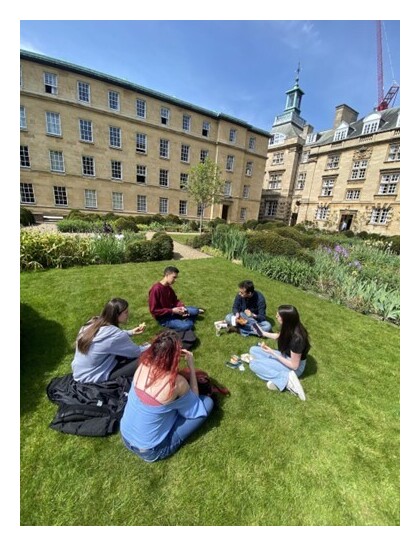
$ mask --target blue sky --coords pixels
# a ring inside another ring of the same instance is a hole
[[[276,115],[282,113],[285,105],[285,92],[294,85],[297,67],[300,62],[300,85],[305,94],[302,101],[301,116],[318,131],[332,127],[335,106],[346,103],[364,116],[377,104],[377,63],[376,22],[372,20],[210,20],[26,20],[20,22],[20,44],[22,48],[91,68],[138,84],[217,112],[222,112],[244,120],[259,128],[269,131]],[[400,21],[387,20],[383,26],[383,58],[384,90],[385,94],[395,79],[400,84]],[[399,95],[394,105],[399,105]]]

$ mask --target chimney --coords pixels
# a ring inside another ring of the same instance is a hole
[[[314,127],[308,124],[305,124],[303,128],[302,134],[302,138],[306,139],[307,136],[313,132]]]
[[[349,124],[353,123],[353,122],[357,121],[358,113],[353,109],[345,104],[343,104],[336,107],[335,114],[333,129],[337,129],[343,121]]]

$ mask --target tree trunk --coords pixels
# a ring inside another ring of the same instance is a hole
[[[204,209],[205,208],[201,207],[200,219],[199,230],[200,236],[202,233],[203,219]]]

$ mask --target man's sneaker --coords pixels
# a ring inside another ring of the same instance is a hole
[[[266,385],[269,390],[273,390],[274,391],[279,390],[277,386],[271,381],[268,381],[266,384]]]
[[[289,377],[288,382],[286,386],[286,389],[290,391],[293,394],[298,396],[300,400],[306,401],[306,397],[301,384],[295,372],[293,370],[289,372]]]

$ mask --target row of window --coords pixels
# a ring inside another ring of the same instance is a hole
[[[378,194],[383,195],[397,195],[397,188],[399,181],[399,173],[391,173],[389,174],[383,174],[379,185]],[[321,196],[332,196],[334,187],[335,179],[331,178],[332,179],[323,179],[322,183],[321,192]],[[360,195],[360,189],[351,189],[346,191],[346,199],[350,199],[354,200],[359,199]]]
[[[392,209],[389,207],[373,207],[372,209],[369,224],[384,224],[388,223],[391,217],[391,213]],[[278,201],[274,201],[266,200],[264,206],[264,216],[269,217],[276,217],[278,210]],[[329,205],[321,205],[316,208],[315,214],[315,220],[327,220],[329,215],[330,209]]]
[[[49,150],[50,168],[51,172],[65,173],[64,157],[63,152]],[[83,176],[96,177],[96,171],[95,158],[91,156],[81,156],[81,172]],[[123,166],[122,161],[110,160],[110,179],[123,181]],[[139,184],[145,184],[149,183],[147,166],[138,164],[136,167],[136,182]],[[28,146],[20,146],[20,161],[21,167],[27,168],[31,166]],[[170,171],[167,169],[159,169],[159,187],[170,187]],[[189,173],[180,173],[180,189],[188,189]],[[232,181],[225,181],[224,195],[231,197]],[[250,185],[244,185],[242,198],[249,198]]]
[[[388,150],[388,155],[386,161],[400,161],[400,143],[391,143]],[[340,154],[332,154],[327,157],[326,169],[334,169],[338,168],[340,159]],[[310,154],[310,150],[305,150],[302,154],[301,158],[301,162],[305,163],[309,161]],[[367,159],[362,161],[366,161],[367,165]]]
[[[87,82],[77,81],[77,86],[76,95],[78,101],[84,104],[91,104],[91,85]],[[48,94],[58,95],[58,75],[50,72],[44,72],[44,92]],[[120,111],[121,105],[120,92],[113,90],[108,90],[108,108],[112,111]],[[141,119],[147,119],[147,103],[145,99],[136,98],[135,105],[135,112],[137,117]],[[170,126],[171,114],[170,108],[161,106],[160,111],[160,121],[161,125]],[[182,123],[182,129],[187,132],[191,132],[192,118],[190,114],[183,114]],[[209,138],[211,125],[209,121],[203,121],[201,128],[201,135]],[[229,142],[236,143],[237,139],[237,129],[231,128],[229,131]],[[248,145],[248,149],[255,150],[256,144],[256,137],[249,137]],[[21,72],[21,88],[23,83]],[[21,110],[21,123],[22,121],[22,108]]]
[[[389,146],[388,155],[386,161],[390,162],[393,161],[400,161],[400,143],[394,143]],[[333,169],[338,168],[339,165],[340,155],[336,154],[332,154],[327,157],[326,169]],[[285,151],[273,153],[271,160],[271,165],[280,165],[284,164],[285,155]],[[310,150],[306,150],[302,152],[301,161],[303,163],[308,163],[310,155]],[[366,162],[367,167],[367,160],[362,160],[360,161],[355,161],[355,163],[361,163]],[[362,168],[362,165],[353,165],[357,169]],[[352,179],[354,177],[352,171]]]
[[[371,213],[369,223],[372,224],[385,224],[389,222],[391,218],[392,212],[392,207],[373,207]],[[317,207],[315,214],[315,220],[327,220],[329,215],[330,210],[329,206],[321,205]]]
[[[364,119],[361,135],[370,135],[378,131],[381,125],[381,118],[380,114],[376,113],[368,116]],[[350,130],[354,131],[347,122],[342,122],[338,128],[334,131],[333,141],[336,142],[346,139],[349,135]],[[306,144],[310,144],[316,142],[319,135],[318,133],[309,133],[306,138]],[[400,118],[398,117],[396,124],[396,128],[400,127]]]
[[[61,136],[61,123],[60,114],[50,112],[46,112],[46,131],[48,135],[57,136]],[[80,139],[82,142],[93,143],[93,125],[91,121],[79,119],[79,129]],[[112,148],[122,149],[122,133],[121,128],[109,126],[109,146]],[[147,134],[141,133],[136,133],[136,141],[135,148],[136,152],[143,154],[147,154],[148,146],[148,138]],[[159,141],[159,157],[165,159],[170,159],[170,141],[162,138]],[[186,163],[190,163],[191,157],[191,145],[181,144],[180,155],[180,161]],[[234,171],[235,156],[231,155],[227,155],[225,167],[227,171]],[[253,167],[253,161],[246,161],[245,174],[252,177]],[[209,155],[209,150],[200,150],[200,162],[204,162]],[[22,122],[22,106],[21,109],[21,128],[27,128]]]
[[[399,181],[399,172],[391,173],[382,174],[381,180],[379,186],[378,194],[396,194]],[[352,173],[351,180],[365,179],[365,174],[367,162],[363,161],[355,161]],[[268,189],[281,189],[282,171],[273,171],[269,173]],[[331,178],[324,178],[322,181],[321,196],[332,196],[335,183],[336,177]],[[303,190],[305,186],[306,176],[306,172],[299,172],[295,187],[296,190]],[[360,196],[360,189],[346,190],[346,199],[358,199]],[[356,164],[360,164],[356,168]]]
[[[30,205],[34,205],[36,202],[33,184],[29,183],[20,183],[21,204]],[[69,202],[66,186],[53,186],[53,201],[55,206],[64,207],[69,207]],[[84,207],[87,209],[98,209],[98,203],[97,190],[93,189],[84,189]],[[112,192],[112,210],[117,211],[124,211],[124,197],[122,192]],[[147,200],[147,195],[137,195],[137,199],[136,208],[137,212],[148,213]],[[158,212],[161,214],[169,214],[169,198],[163,197],[159,197],[159,208]],[[178,211],[178,215],[188,215],[188,200],[179,200]],[[247,209],[244,207],[240,209],[240,219],[246,221]],[[202,205],[197,205],[197,217],[201,217]]]

